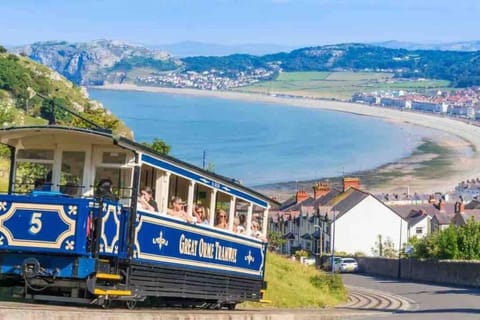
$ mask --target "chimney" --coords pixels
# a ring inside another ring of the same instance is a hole
[[[444,203],[443,199],[440,199],[438,203],[438,210],[442,212],[446,211],[445,210],[445,201]]]
[[[326,183],[322,183],[318,182],[313,188],[314,194],[314,199],[317,199],[325,195],[330,192],[330,186]]]
[[[296,203],[299,203],[309,198],[309,196],[307,192],[303,190],[299,190],[298,192],[297,190],[296,199]]]
[[[343,192],[347,191],[350,187],[360,188],[360,180],[359,178],[351,177],[344,177],[343,180]]]

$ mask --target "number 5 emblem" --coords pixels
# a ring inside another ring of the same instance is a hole
[[[41,219],[42,213],[34,212],[31,218],[29,231],[34,234],[36,234],[41,231],[42,226],[42,222]]]

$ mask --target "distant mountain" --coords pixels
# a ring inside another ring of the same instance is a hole
[[[282,45],[270,44],[250,44],[228,45],[224,45],[191,41],[185,41],[176,43],[152,46],[152,47],[170,52],[174,56],[179,57],[202,56],[225,56],[235,54],[240,54],[263,55],[271,53],[286,52],[293,50],[296,47]]]
[[[480,85],[480,51],[470,52],[429,50],[431,51],[398,49],[392,49],[365,44],[347,43],[297,49],[288,53],[280,53],[261,56],[245,55],[234,55],[223,57],[191,57],[183,58],[184,70],[202,72],[214,69],[227,73],[233,74],[239,71],[244,72],[252,69],[263,68],[267,69],[280,66],[283,71],[295,72],[306,71],[366,71],[389,72],[394,73],[396,77],[441,79],[450,80],[453,87],[464,87],[476,85]]]
[[[438,43],[420,43],[399,41],[391,40],[393,41],[377,42],[371,44],[374,45],[394,49],[422,50],[433,50],[456,51],[480,51],[480,41],[464,41],[460,42]]]
[[[169,54],[163,51],[150,49],[144,46],[119,41],[105,40],[98,40],[86,43],[69,43],[65,41],[58,41],[40,42],[25,46],[13,48],[14,52],[24,54],[37,61],[57,71],[75,83],[83,85],[122,82],[133,80],[139,74],[143,75],[152,72],[161,72],[167,70],[175,70],[181,63]]]
[[[290,52],[282,52],[264,55],[238,54],[223,56],[195,56],[180,58],[175,58],[163,51],[150,49],[142,46],[115,41],[100,40],[89,43],[70,44],[66,42],[50,42],[38,43],[15,49],[51,67],[78,84],[93,84],[135,82],[140,79],[143,85],[163,85],[151,79],[155,78],[170,77],[169,85],[176,85],[176,78],[165,74],[165,70],[182,73],[187,83],[191,82],[189,72],[202,73],[207,77],[213,73],[221,77],[226,77],[233,80],[248,75],[269,74],[273,77],[281,71],[297,72],[312,71],[373,71],[394,73],[396,77],[443,79],[451,81],[451,86],[460,87],[480,85],[480,51],[416,50],[394,49],[366,44],[352,43],[319,46],[296,49]],[[216,81],[213,78],[205,81]]]

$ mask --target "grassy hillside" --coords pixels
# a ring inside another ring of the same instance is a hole
[[[347,293],[340,276],[336,275],[331,275],[321,271],[317,270],[312,266],[305,266],[299,263],[273,253],[268,253],[267,257],[266,272],[266,279],[268,286],[264,299],[271,300],[271,304],[248,303],[244,303],[242,307],[255,307],[302,308],[322,308],[336,305],[347,300]]]
[[[130,130],[117,118],[104,109],[102,105],[89,99],[85,90],[75,85],[50,69],[25,57],[8,53],[4,48],[0,46],[0,122],[3,126],[37,124],[45,123],[48,117],[50,100],[54,100],[57,105],[61,105],[71,109],[90,119],[95,121],[105,128],[111,129],[116,133],[126,136],[131,136]],[[78,126],[83,127],[87,125],[79,121],[67,113],[57,110],[56,115],[58,124],[69,126]],[[47,96],[47,100],[41,98],[40,95]]]
[[[31,125],[45,125],[50,112],[49,104],[52,100],[58,105],[64,106],[96,122],[101,126],[112,130],[116,133],[130,138],[132,133],[121,121],[109,112],[99,103],[88,99],[87,92],[48,68],[25,57],[8,53],[4,48],[0,46],[0,127]],[[9,152],[7,148],[0,144],[0,191],[6,191],[9,167]],[[88,127],[88,125],[69,114],[60,110],[56,111],[57,124],[67,126]],[[39,94],[48,98],[46,99],[40,98]]]
[[[449,81],[443,80],[424,80],[420,81],[399,79],[394,78],[394,73],[367,72],[281,72],[276,80],[261,82],[251,86],[239,88],[236,90],[262,93],[275,94],[288,94],[302,96],[307,96],[323,98],[350,99],[355,92],[367,92],[392,89],[398,90],[423,91],[428,89],[443,90],[449,87]]]

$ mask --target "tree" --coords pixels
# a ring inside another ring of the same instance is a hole
[[[398,256],[398,251],[395,247],[395,243],[388,237],[384,240],[382,242],[382,236],[378,234],[378,238],[374,246],[371,250],[373,255],[375,256],[393,258]]]
[[[142,142],[142,145],[146,146],[161,154],[165,154],[165,155],[169,154],[171,148],[172,147],[162,140],[158,138],[154,138],[152,142],[153,143],[146,142]]]
[[[458,240],[460,255],[461,259],[471,260],[480,258],[480,223],[475,221],[473,217],[468,219],[466,224],[459,229]]]
[[[205,170],[211,172],[215,172],[215,164],[212,162],[208,162],[207,166],[206,166]]]
[[[281,233],[277,231],[269,231],[267,236],[268,240],[269,247],[271,251],[277,250],[283,246],[286,242],[286,239],[283,238]]]
[[[55,105],[54,110],[55,108],[55,119],[58,124],[63,124],[70,123],[74,117],[70,113],[58,106],[66,107],[67,103],[63,98],[54,97],[53,99],[47,99],[43,101],[40,109],[40,113],[41,117],[48,120],[50,118],[52,110],[52,106]]]
[[[408,241],[414,248],[413,257],[423,259],[462,259],[469,260],[480,259],[480,222],[475,221],[473,218],[467,220],[465,225],[460,227],[452,225],[446,229],[434,232],[421,239],[412,238]]]

